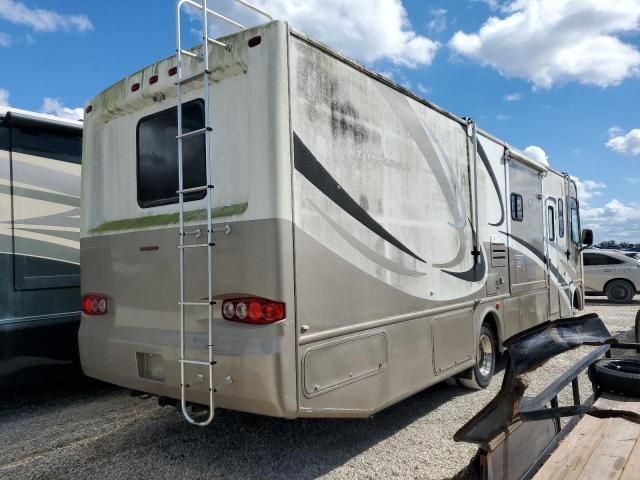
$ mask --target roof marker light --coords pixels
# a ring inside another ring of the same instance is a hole
[[[157,83],[159,78],[158,75],[154,75],[149,78],[149,84],[153,84]]]
[[[168,70],[168,74],[169,76],[173,76],[177,74],[177,72],[178,70],[176,65]]]
[[[261,44],[261,36],[255,36],[248,40],[248,45],[251,49],[252,48]]]
[[[92,105],[88,105],[85,109],[85,113],[88,114],[92,111],[93,108]]]
[[[138,91],[140,88],[140,83],[134,83],[131,87],[131,91],[134,92]]]

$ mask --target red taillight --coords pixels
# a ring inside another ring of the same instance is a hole
[[[83,296],[82,303],[82,310],[84,314],[93,316],[100,315],[106,315],[108,312],[108,304],[107,297],[102,295],[96,294],[88,294]]]
[[[149,78],[149,84],[153,84],[157,83],[159,78],[158,75],[154,75]]]
[[[276,302],[261,298],[255,297],[246,297],[248,298],[229,299],[224,301],[222,305],[222,312],[223,316],[226,320],[255,325],[263,325],[283,320],[286,316],[286,311],[285,304],[281,302]]]
[[[140,88],[140,83],[134,83],[131,87],[131,91],[134,92],[138,91]]]
[[[169,76],[173,76],[177,74],[177,66],[174,66],[168,70],[168,74]]]

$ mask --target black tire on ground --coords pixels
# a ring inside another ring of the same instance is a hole
[[[640,397],[640,360],[634,359],[604,359],[599,361],[595,365],[595,382],[602,390],[613,393],[635,397]]]
[[[635,321],[635,335],[636,343],[640,343],[640,309],[637,313]]]
[[[498,345],[496,337],[493,331],[489,326],[485,324],[481,328],[477,346],[478,349],[476,365],[455,378],[459,385],[470,389],[479,390],[488,387],[490,383],[495,371],[498,352]]]
[[[635,295],[635,288],[631,283],[625,280],[613,280],[607,285],[605,293],[610,302],[620,304],[631,302]]]

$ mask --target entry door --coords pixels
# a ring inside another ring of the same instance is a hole
[[[552,320],[559,317],[560,310],[559,273],[558,265],[559,259],[558,232],[557,207],[555,199],[547,199],[545,210],[545,246],[547,261],[547,270],[549,301],[549,318]]]

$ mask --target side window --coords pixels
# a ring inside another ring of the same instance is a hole
[[[564,207],[564,203],[562,199],[558,199],[558,234],[560,238],[564,238],[565,232],[565,226]]]
[[[547,235],[549,241],[555,241],[555,212],[553,206],[548,206],[547,215]]]
[[[79,128],[60,130],[50,125],[33,125],[13,126],[11,130],[12,142],[12,186],[14,275],[14,289],[19,290],[38,290],[42,289],[76,287],[80,286],[79,246],[80,182],[82,151],[82,132]]]
[[[517,221],[523,221],[523,199],[521,195],[516,193],[511,193],[511,216],[512,220]]]
[[[178,203],[178,150],[176,138],[177,134],[177,108],[173,107],[140,120],[137,126],[137,190],[138,204],[143,208]],[[195,135],[183,139],[183,168],[185,189],[206,185],[205,140],[204,135]],[[199,99],[183,104],[183,132],[187,133],[204,128],[204,102]],[[185,194],[185,201],[199,200],[206,196],[205,190]]]
[[[580,220],[579,215],[578,204],[577,199],[571,198],[568,203],[569,211],[570,215],[571,235],[571,239],[574,244],[579,245],[581,244],[580,225]]]
[[[606,256],[607,261],[607,265],[617,265],[626,263],[624,261],[610,256]]]
[[[607,265],[607,257],[605,255],[593,253],[584,253],[584,266],[598,266]]]

